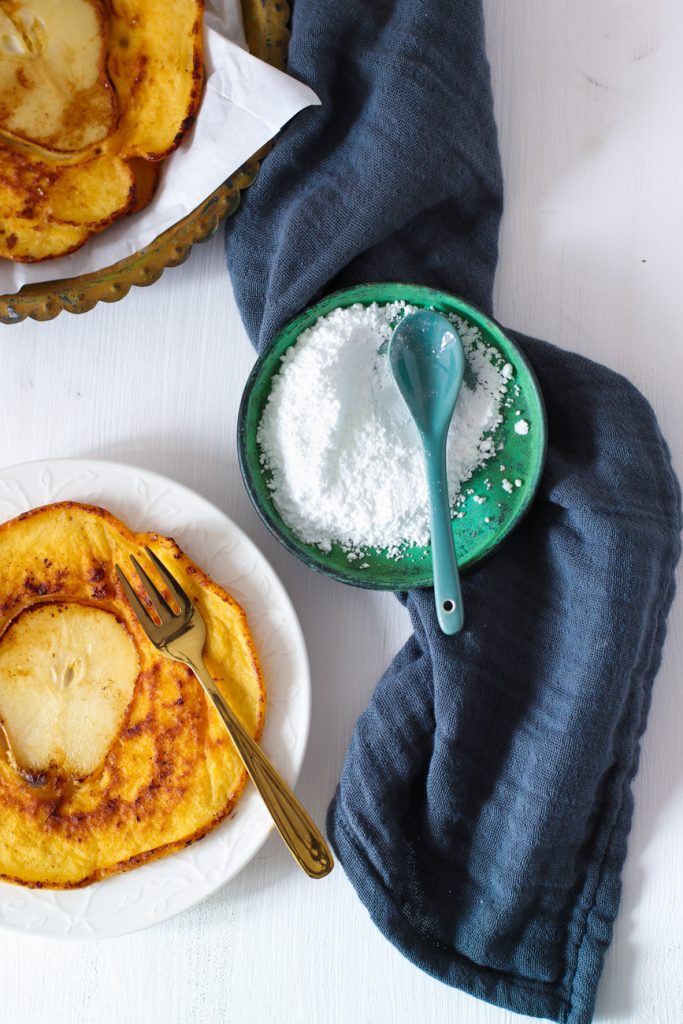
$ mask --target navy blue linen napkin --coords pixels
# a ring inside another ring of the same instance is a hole
[[[549,414],[549,454],[539,496],[523,523],[491,559],[468,574],[463,583],[467,628],[455,639],[440,634],[430,591],[399,595],[411,615],[415,633],[384,675],[356,728],[328,819],[328,831],[340,861],[379,929],[415,964],[449,984],[514,1011],[574,1024],[591,1021],[596,989],[617,909],[633,803],[630,790],[661,650],[680,549],[680,492],[654,414],[641,394],[622,377],[584,358],[514,333],[538,375]],[[289,70],[317,90],[323,106],[305,111],[284,131],[227,229],[227,251],[235,292],[251,339],[261,350],[286,321],[321,294],[336,287],[373,280],[404,280],[444,287],[490,311],[502,190],[480,0],[295,0]]]

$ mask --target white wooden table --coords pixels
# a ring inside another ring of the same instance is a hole
[[[677,0],[487,1],[488,32],[507,189],[495,312],[502,322],[590,355],[627,374],[652,400],[683,476],[682,209],[683,10]],[[79,319],[64,314],[52,324],[26,324],[1,330],[0,464],[53,456],[89,456],[127,461],[173,476],[218,503],[260,545],[286,584],[300,614],[314,675],[311,739],[299,786],[304,801],[321,820],[335,786],[353,726],[383,669],[408,633],[407,615],[390,596],[359,592],[330,582],[299,565],[260,526],[239,480],[234,439],[237,404],[253,357],[232,298],[219,239],[195,250],[188,264],[113,307],[103,306]],[[429,1020],[470,1024],[506,1024],[523,1019],[487,1006],[435,982],[408,964],[376,931],[340,869],[321,884],[308,884],[275,838],[243,873],[205,905],[144,933],[90,944],[49,942],[0,933],[0,1019],[17,1024],[210,1024],[237,1021],[259,1024],[389,1024]],[[597,1019],[614,1024],[678,1024],[683,1018],[683,767],[680,736],[683,717],[682,598],[671,614],[664,664],[657,681],[636,789],[636,815],[625,872],[623,902],[599,995]]]

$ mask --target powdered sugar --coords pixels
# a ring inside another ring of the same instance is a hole
[[[391,376],[385,349],[397,320],[415,308],[398,302],[336,309],[302,333],[283,358],[256,434],[263,466],[269,473],[273,500],[284,521],[304,541],[328,551],[336,541],[347,551],[350,560],[359,559],[368,548],[386,549],[396,557],[407,545],[426,545],[429,540],[429,504],[420,438]],[[472,324],[450,316],[462,338],[468,364],[448,441],[449,498],[453,510],[465,504],[464,485],[476,468],[498,454],[491,436],[502,420],[501,408],[513,370]]]

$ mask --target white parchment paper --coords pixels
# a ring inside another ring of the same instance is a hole
[[[0,293],[13,293],[26,284],[90,273],[108,266],[141,249],[195,208],[302,109],[320,101],[310,88],[252,56],[246,51],[238,0],[207,0],[205,19],[205,50],[206,86],[195,126],[178,150],[163,163],[158,189],[150,205],[135,215],[124,216],[73,254],[37,264],[19,264],[0,258]]]

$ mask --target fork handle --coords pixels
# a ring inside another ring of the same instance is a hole
[[[320,831],[286,782],[268,759],[223,698],[205,665],[188,662],[217,709],[240,756],[255,786],[262,798],[282,838],[295,859],[310,878],[322,878],[332,870],[334,863],[332,855]]]

